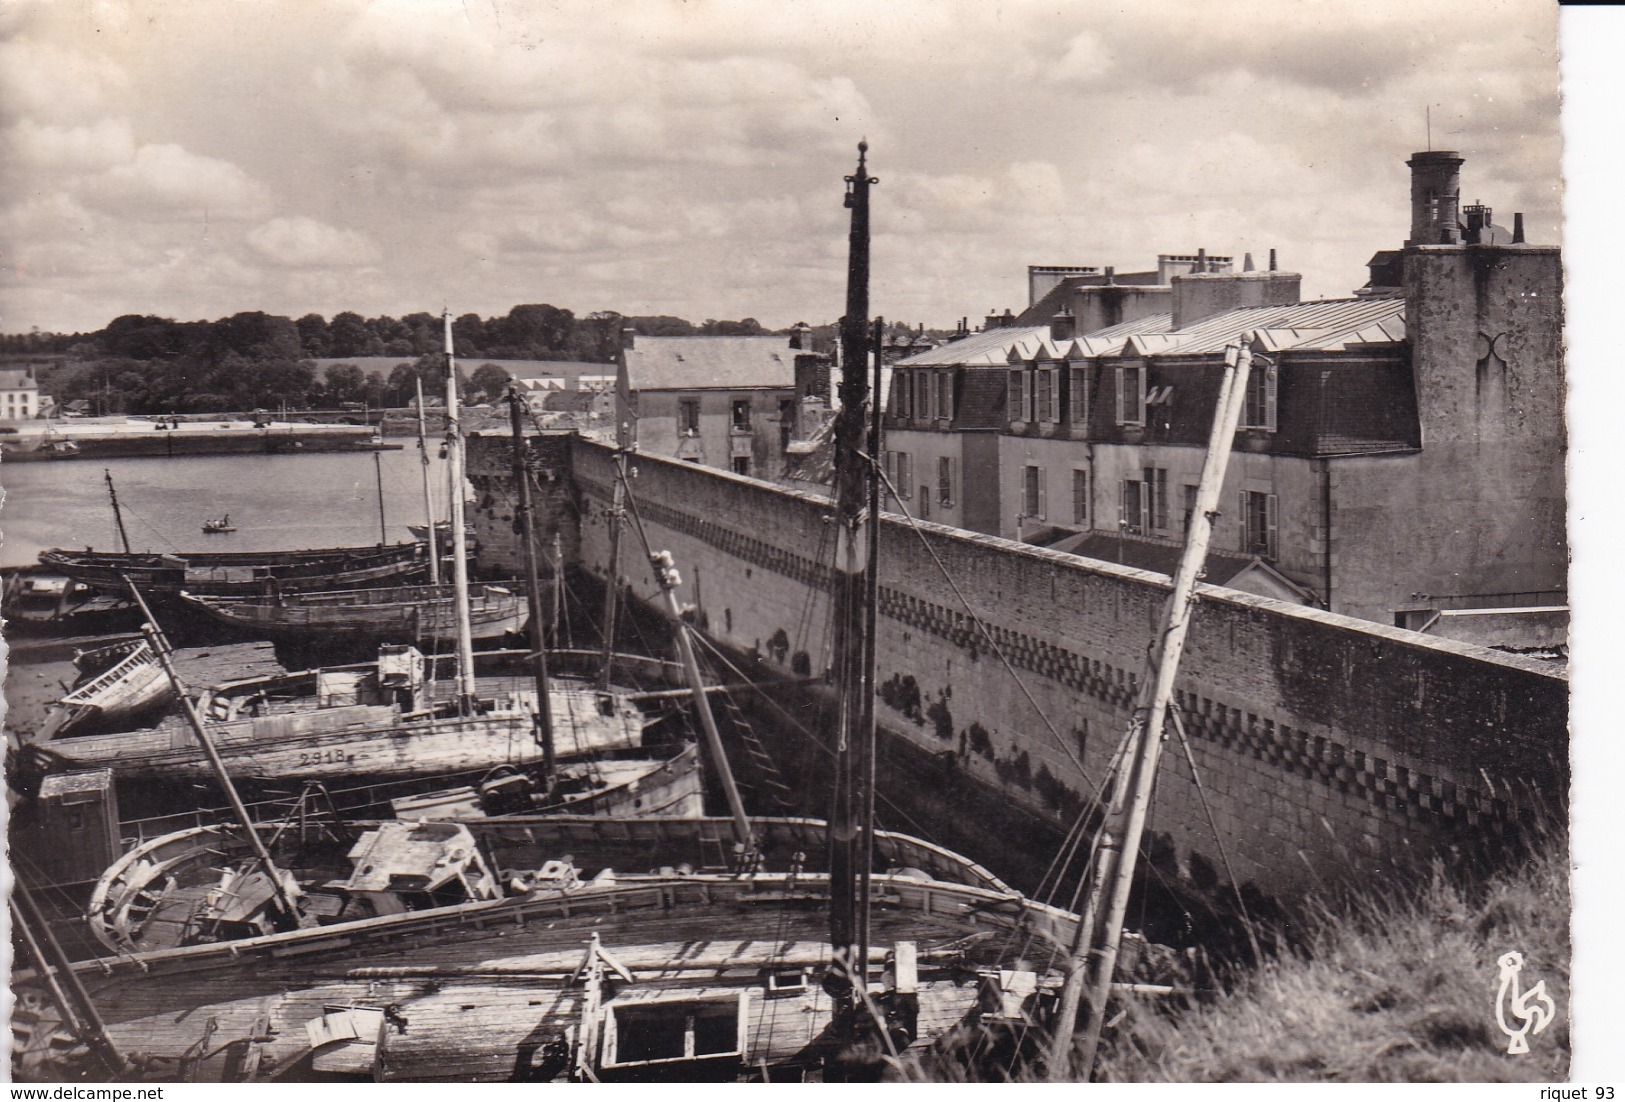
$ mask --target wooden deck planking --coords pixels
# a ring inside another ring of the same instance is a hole
[[[591,933],[633,972],[637,982],[623,990],[623,997],[681,993],[685,998],[762,987],[754,975],[790,956],[810,967],[827,958],[823,914],[732,904],[713,907],[685,906],[682,914],[632,913],[464,932],[433,944],[408,946],[375,945],[364,951],[340,949],[311,958],[157,975],[86,979],[116,1041],[137,1052],[176,1051],[198,1041],[211,1017],[216,1023],[212,1046],[248,1033],[259,1018],[268,1017],[277,1036],[265,1053],[279,1066],[290,1066],[305,1052],[303,1025],[329,1005],[393,1005],[408,1021],[406,1034],[391,1033],[388,1044],[395,1075],[459,1052],[457,1077],[506,1078],[518,1047],[542,1029],[542,1040],[573,1019],[573,996],[562,984],[581,958]],[[815,1037],[824,1016],[817,987],[806,996],[755,1000],[751,1028],[773,1060],[784,1057]],[[961,938],[970,926],[964,919],[884,911],[875,914],[876,955],[898,939],[915,940],[924,948]],[[955,1021],[974,1000],[974,985],[922,983],[922,1016],[946,1014]],[[430,969],[429,975],[399,975],[400,969]],[[660,942],[649,943],[650,930],[659,930]]]

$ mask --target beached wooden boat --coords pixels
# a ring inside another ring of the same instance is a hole
[[[210,823],[148,838],[128,850],[106,870],[90,894],[85,917],[92,934],[112,953],[147,952],[207,941],[220,941],[272,932],[276,927],[269,896],[259,897],[259,907],[245,905],[241,891],[225,909],[217,887],[225,870],[254,870],[256,854],[236,823]],[[479,842],[492,835],[492,822],[535,822],[538,815],[583,817],[699,819],[703,813],[697,745],[688,742],[665,756],[571,764],[562,768],[559,783],[550,796],[530,800],[524,811],[502,810],[518,806],[499,790],[507,778],[391,800],[397,823],[458,822]],[[308,924],[332,925],[378,914],[373,902],[355,899],[356,907],[331,899],[333,879],[343,880],[378,855],[352,861],[351,846],[366,831],[409,831],[388,821],[345,820],[303,807],[289,817],[255,824],[269,852],[294,889]],[[438,866],[448,882],[458,876],[457,864],[480,861],[473,845]],[[409,893],[398,900],[403,907],[421,908],[427,901]],[[506,893],[494,884],[468,898],[496,898]],[[437,887],[439,906],[459,902]]]
[[[832,962],[822,913],[829,894],[822,821],[752,820],[763,847],[758,867],[739,871],[717,865],[730,833],[727,819],[523,818],[452,824],[376,824],[350,844],[354,860],[320,900],[335,921],[289,932],[85,962],[72,970],[98,1009],[108,1040],[132,1064],[127,1077],[286,1081],[326,1078],[474,1081],[767,1079],[778,1082],[829,1073],[855,1054],[830,1027],[831,1000],[817,980]],[[975,864],[916,839],[882,833],[876,837],[870,985],[863,1001],[879,1028],[869,1036],[870,1058],[937,1039],[959,1024],[1006,1013],[1000,992],[1016,952],[1036,962],[1070,938],[1074,917],[1025,899]],[[12,1064],[19,1080],[42,1078],[56,1032],[37,972],[14,976],[20,1010]],[[436,891],[466,898],[431,907]]]
[[[39,563],[81,583],[109,592],[127,593],[127,578],[150,597],[176,597],[183,590],[193,594],[214,596],[255,595],[272,586],[284,592],[327,590],[408,582],[423,570],[425,557],[422,543],[272,552],[204,552],[171,554],[54,549],[40,553]]]
[[[523,652],[484,652],[478,657],[471,710],[463,708],[458,682],[430,678],[437,663],[409,645],[385,645],[377,661],[229,681],[200,693],[198,710],[209,725],[225,765],[235,776],[254,779],[344,780],[360,776],[382,778],[426,776],[541,760],[542,749],[536,736],[537,693],[527,671],[498,672],[491,668],[524,660]],[[38,749],[54,770],[112,768],[121,782],[166,779],[208,779],[212,774],[207,759],[184,720],[170,720],[150,730],[59,738]],[[600,689],[584,681],[559,679],[548,696],[559,759],[634,749],[642,745],[647,720],[630,691]]]
[[[82,676],[73,690],[60,699],[48,717],[39,737],[47,738],[92,721],[104,723],[138,716],[160,705],[172,697],[170,685],[148,641],[144,637],[120,641],[79,653],[74,661]]]
[[[211,618],[260,637],[297,640],[348,639],[431,642],[454,640],[458,631],[455,587],[445,584],[287,594],[246,597],[215,597],[181,593],[184,602]],[[471,633],[474,641],[494,640],[522,632],[527,619],[526,596],[512,583],[471,584],[469,595]]]

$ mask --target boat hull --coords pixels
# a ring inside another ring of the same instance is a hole
[[[362,1078],[472,1082],[563,1078],[688,1080],[815,1075],[828,1055],[829,999],[817,982],[828,961],[828,875],[798,867],[819,862],[827,824],[811,820],[756,820],[752,824],[777,872],[679,871],[728,837],[727,820],[524,818],[468,824],[499,866],[536,869],[547,859],[575,853],[576,886],[247,939],[87,961],[74,966],[120,1052],[153,1066],[178,1067],[179,1058],[207,1050],[216,1056],[186,1066],[196,1076],[295,1081],[346,1073]],[[917,952],[917,1046],[925,1046],[967,1020],[978,1005],[977,969],[1007,967],[1012,942],[1040,961],[1073,943],[1076,917],[1024,899],[961,858],[914,839],[883,833],[876,836],[877,869],[871,881],[870,976],[878,977],[884,954],[905,943]],[[714,1060],[671,1059],[633,1042],[628,1031],[662,1005],[734,1016]],[[379,1027],[360,1047],[322,1025],[353,1010]],[[610,985],[574,982],[582,969],[593,970],[599,944],[628,975]],[[25,971],[13,981],[26,1005],[36,1005],[40,979]],[[13,1050],[17,1079],[37,1078],[21,1045]]]
[[[331,639],[432,642],[455,640],[457,630],[454,586],[407,586],[337,592],[321,592],[288,595],[279,601],[262,597],[211,597],[182,593],[183,601],[212,619],[259,637],[296,640]],[[470,587],[470,637],[475,641],[491,641],[522,632],[528,620],[527,600],[516,588],[489,584]]]
[[[506,764],[525,765],[539,761],[543,754],[535,736],[534,701],[515,693],[514,708],[481,716],[405,719],[396,705],[362,704],[210,723],[210,734],[229,773],[243,779],[349,780],[359,776],[382,778],[427,777]],[[167,780],[211,780],[214,774],[189,726],[172,721],[152,730],[56,739],[38,748],[53,770],[111,768],[120,781]],[[556,750],[560,760],[634,749],[641,745],[644,717],[636,707],[619,695],[574,688],[556,688],[549,694]]]
[[[284,592],[331,590],[404,582],[421,572],[427,559],[421,543],[284,552],[203,552],[166,555],[53,549],[40,554],[40,562],[82,584],[123,594],[131,581],[146,595],[175,598],[181,591],[210,596],[253,596],[272,586]]]
[[[62,698],[47,721],[40,737],[49,738],[92,722],[103,723],[129,719],[154,709],[173,697],[172,686],[146,639],[140,639],[100,649],[111,654],[89,652],[80,658],[95,663],[99,658],[116,657],[113,661]]]

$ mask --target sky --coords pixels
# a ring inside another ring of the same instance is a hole
[[[1556,7],[1547,0],[1094,0],[1088,3],[1024,0],[635,0],[503,4],[498,0],[7,1],[0,16],[0,332],[95,330],[124,313],[207,320],[241,311],[502,314],[519,302],[720,320],[753,317],[772,328],[832,321],[842,312],[846,226],[841,184],[866,137],[875,189],[873,310],[891,319],[938,327],[1027,304],[1027,264],[1098,264],[1143,271],[1161,251],[1266,256],[1303,275],[1305,297],[1345,295],[1364,281],[1369,255],[1402,242],[1408,227],[1407,156],[1430,145],[1463,153],[1463,202],[1484,201],[1505,225],[1522,210],[1531,242],[1560,240]]]

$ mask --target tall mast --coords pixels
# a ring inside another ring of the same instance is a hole
[[[387,526],[384,497],[381,464],[381,452],[374,450],[376,484],[379,513],[380,535],[380,546],[388,543]]]
[[[513,473],[518,495],[514,524],[521,538],[526,577],[529,611],[529,633],[534,677],[537,691],[536,736],[543,749],[543,766],[547,788],[551,792],[555,781],[556,761],[552,723],[545,637],[544,611],[540,590],[534,527],[534,517],[521,411],[523,403],[516,386],[510,386],[508,397],[510,407],[513,450]]]
[[[836,1021],[850,1020],[853,985],[862,981],[863,962],[856,957],[859,939],[858,865],[862,854],[861,802],[855,792],[858,767],[866,758],[865,718],[872,689],[866,682],[866,552],[862,520],[867,498],[865,457],[869,308],[869,187],[878,181],[867,175],[865,142],[860,142],[857,172],[846,178],[845,206],[851,211],[846,311],[840,323],[843,371],[839,387],[840,409],[835,422],[835,508],[837,531],[834,643],[834,678],[838,701],[835,790],[829,828],[831,898],[830,925],[833,966],[825,984],[836,1004]]]
[[[124,576],[125,583],[147,621],[142,630],[159,664],[170,683],[188,722],[235,814],[276,899],[282,921],[278,924],[286,930],[300,925],[299,911],[254,824],[194,703],[189,690],[180,677],[171,660],[169,645],[139,590],[129,576]]]
[[[104,477],[108,490],[118,533],[121,541],[124,553],[131,553],[131,547],[124,524],[113,481],[110,473],[110,469],[104,468]]]
[[[111,1038],[86,989],[29,890],[18,883],[9,901],[15,930],[34,964],[37,974],[46,985],[63,1016],[63,1024],[85,1045],[107,1073],[116,1079],[128,1075],[130,1067]]]
[[[453,542],[453,574],[456,604],[459,712],[466,715],[472,712],[475,693],[463,495],[465,481],[464,444],[461,426],[451,317],[448,309],[443,313],[446,383],[447,428],[446,433],[451,486],[450,519]]]
[[[857,791],[859,799],[860,841],[858,899],[868,900],[873,862],[876,785],[876,734],[874,704],[877,663],[877,625],[881,483],[878,457],[882,455],[882,435],[883,319],[875,318],[872,334],[873,378],[870,399],[866,489],[867,493],[868,546],[864,592],[863,663],[864,704],[860,714],[861,752]],[[869,908],[865,906],[858,909],[859,961],[867,961],[870,942]]]
[[[630,403],[629,373],[624,336],[617,352],[617,369],[614,414],[616,421],[616,460],[617,474],[612,491],[612,506],[608,520],[610,545],[603,625],[602,662],[599,688],[607,690],[610,684],[615,628],[620,585],[619,572],[620,539],[624,523],[625,505],[626,455],[633,445],[635,436]]]
[[[426,522],[428,530],[428,540],[430,575],[431,585],[440,585],[439,549],[431,484],[430,459],[426,443],[426,429],[424,403],[421,377],[414,377],[416,390],[418,430],[418,443],[421,463]]]
[[[1048,1075],[1054,1081],[1069,1079],[1074,1045],[1081,1074],[1087,1079],[1092,1069],[1116,962],[1140,845],[1164,737],[1164,726],[1193,608],[1195,583],[1205,559],[1245,394],[1252,356],[1247,339],[1239,339],[1226,348],[1226,365],[1185,546],[1165,608],[1161,631],[1149,652],[1129,730],[1122,769],[1115,777],[1101,830],[1093,889],[1080,923],[1050,1045]],[[1088,1006],[1081,1039],[1074,1034],[1080,1002],[1086,996]]]

